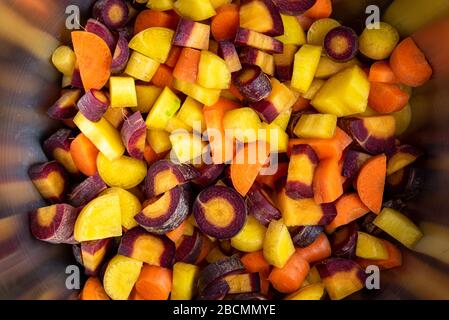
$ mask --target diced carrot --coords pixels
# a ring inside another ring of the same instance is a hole
[[[407,37],[399,43],[393,51],[390,58],[390,65],[394,73],[401,83],[413,87],[417,87],[426,83],[431,77],[433,72],[423,52],[418,47],[415,42],[411,37]]]
[[[374,213],[379,213],[381,209],[386,175],[386,166],[387,160],[386,156],[383,154],[368,159],[361,168],[356,180],[356,188],[361,201]]]
[[[266,271],[270,269],[270,265],[269,264],[265,259],[263,255],[263,251],[255,251],[257,252],[252,252],[244,254],[241,258],[241,261],[247,271],[252,273],[255,272],[262,272]]]
[[[384,83],[378,82],[371,82],[370,90],[369,94],[368,105],[374,110],[380,113],[392,113],[397,112],[401,110],[406,106],[408,102],[410,97],[408,93],[395,84]]]
[[[243,97],[238,90],[232,83],[229,88],[229,92],[237,99],[241,101],[243,101],[244,98]]]
[[[97,171],[97,157],[99,150],[95,146],[84,134],[80,133],[72,142],[70,146],[70,153],[74,163],[78,170],[87,176],[93,176]]]
[[[286,176],[288,171],[288,163],[278,163],[278,167],[276,172],[274,174],[270,175],[263,175],[259,174],[255,181],[257,181],[267,186],[273,190],[275,189],[276,185],[276,181],[281,178]]]
[[[173,70],[165,64],[161,64],[154,75],[151,80],[151,83],[156,86],[162,88],[168,87],[172,88],[174,78],[173,75]]]
[[[232,183],[237,192],[238,192],[243,196],[245,196],[253,184],[262,168],[269,156],[270,148],[268,144],[261,141],[255,141],[257,142],[247,144],[236,153],[235,157],[230,166],[230,174]]]
[[[298,98],[292,107],[292,111],[295,112],[297,112],[308,109],[311,105],[310,104],[310,100],[303,98],[305,97],[299,96]]]
[[[289,259],[286,264],[282,268],[274,267],[269,276],[268,279],[275,289],[280,292],[285,293],[291,293],[296,291],[300,288],[302,284],[309,272],[310,268],[309,264],[304,258],[302,254],[295,252]]]
[[[136,292],[135,287],[131,292],[128,300],[145,300],[141,295]]]
[[[391,269],[402,265],[402,254],[400,250],[394,245],[387,240],[381,239],[383,242],[387,250],[389,255],[388,259],[382,260],[375,260],[359,258],[356,259],[356,262],[364,269],[370,265],[377,265],[381,270]]]
[[[96,277],[89,277],[84,286],[80,296],[81,300],[110,300],[110,299],[106,293],[100,280]]]
[[[182,50],[182,47],[172,45],[169,54],[165,63],[168,67],[173,68],[174,68],[178,60]]]
[[[369,81],[372,82],[377,82],[393,84],[397,84],[400,82],[399,81],[392,70],[388,61],[375,61],[371,66],[369,72]]]
[[[173,76],[178,79],[181,80],[192,83],[196,83],[198,72],[199,62],[201,54],[201,51],[191,48],[182,48],[181,52],[175,67],[173,71]]]
[[[135,286],[137,293],[141,296],[146,300],[167,300],[171,291],[172,287],[172,270],[165,268],[157,266],[148,265],[144,265]]]
[[[270,269],[268,268],[264,270],[259,272],[260,282],[260,290],[261,294],[267,295],[269,291],[270,285],[270,283],[268,279],[270,273]]]
[[[99,90],[102,89],[109,79],[111,72],[112,54],[108,46],[103,39],[96,35],[96,34],[84,31],[73,31],[71,34],[72,41],[78,64],[84,89],[87,91],[91,89],[95,89]]]
[[[339,198],[343,193],[343,189],[341,177],[339,169],[339,164],[338,160],[331,158],[320,161],[315,171],[313,182],[313,186],[314,196],[315,202],[319,204],[324,203],[328,203],[333,202]]]
[[[152,148],[150,144],[146,143],[145,145],[144,152],[144,158],[149,165],[165,157],[165,153],[157,154]]]
[[[220,98],[216,103],[210,106],[204,106],[203,110],[212,156],[213,164],[221,164],[230,161],[233,156],[233,141],[226,138],[222,119],[223,121],[224,114],[229,111],[240,107],[239,104],[231,100],[224,98]]]
[[[176,228],[166,233],[166,236],[175,243],[182,237],[186,228],[186,224],[188,224],[187,220],[185,220]]]
[[[290,151],[291,147],[296,144],[307,144],[312,147],[319,158],[321,160],[329,158],[340,159],[342,155],[344,149],[352,143],[352,138],[344,132],[344,131],[337,127],[335,133],[333,137],[329,139],[320,139],[316,138],[300,139],[289,139],[288,151]]]
[[[214,244],[208,237],[204,237],[201,248],[200,253],[196,261],[195,260],[195,265],[199,265],[207,256],[214,246]]]
[[[361,201],[357,193],[350,193],[344,195],[337,200],[335,204],[337,212],[337,216],[335,218],[331,223],[326,226],[326,231],[330,232],[334,230],[338,227],[348,224],[353,221],[361,217],[370,212],[369,208]]]
[[[310,18],[319,19],[327,18],[331,16],[332,12],[332,4],[331,0],[317,0],[315,4],[309,9],[304,13],[304,15]]]
[[[220,41],[225,40],[234,39],[239,25],[239,5],[230,3],[222,6],[217,9],[217,14],[212,18],[211,25],[211,32],[216,41]]]
[[[301,255],[307,262],[312,263],[325,259],[331,256],[331,247],[329,241],[327,237],[323,232],[318,237],[313,243],[306,247],[302,248],[297,248],[295,253]]]
[[[167,12],[163,11],[158,11],[149,9],[141,12],[137,15],[134,26],[134,35],[148,28],[153,27],[163,27],[172,29],[176,28],[179,18],[177,15]]]

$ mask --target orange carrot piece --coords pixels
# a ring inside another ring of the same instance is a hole
[[[413,87],[417,87],[426,83],[431,77],[433,72],[423,52],[418,47],[415,42],[411,37],[407,37],[399,43],[393,51],[390,58],[390,65],[394,73],[401,83]]]
[[[84,134],[80,133],[72,142],[70,146],[70,153],[74,163],[78,170],[87,176],[93,176],[97,171],[97,166],[96,162],[99,151],[95,146]]]
[[[89,277],[84,286],[80,296],[81,300],[110,300],[110,299],[106,293],[100,280],[96,277]]]
[[[212,18],[211,25],[211,32],[213,37],[218,41],[234,39],[239,25],[239,6],[236,4],[229,3],[231,4],[226,4],[217,9],[217,14]]]
[[[379,213],[381,209],[386,175],[386,168],[387,160],[386,156],[383,154],[368,159],[361,168],[356,180],[356,188],[361,201],[374,213]]]
[[[276,290],[282,293],[292,293],[298,290],[301,286],[306,277],[309,272],[310,268],[309,263],[305,259],[301,253],[295,252],[289,259],[286,264],[282,268],[274,267],[269,276],[268,279],[273,286]]]
[[[75,31],[71,33],[72,41],[79,68],[82,81],[85,91],[92,89],[102,89],[109,79],[111,72],[112,55],[108,46],[105,41],[95,34],[83,31]]]
[[[370,212],[370,210],[360,199],[357,193],[350,193],[344,195],[337,200],[335,204],[337,213],[337,215],[331,223],[326,226],[326,231],[332,232],[334,230],[338,227],[348,224],[353,221],[361,217]]]
[[[222,121],[225,113],[229,111],[240,107],[239,104],[231,100],[221,97],[216,103],[210,106],[204,106],[203,110],[212,156],[213,164],[221,164],[230,161],[233,156],[233,141],[226,137]]]
[[[393,84],[397,84],[400,82],[399,81],[392,70],[388,61],[375,61],[371,66],[369,70],[369,81],[372,82],[377,82]]]
[[[167,300],[171,291],[172,287],[172,270],[165,268],[157,266],[148,265],[144,265],[135,286],[137,293],[141,296],[146,300]]]
[[[169,54],[165,63],[165,65],[166,65],[171,68],[174,68],[180,56],[182,49],[182,47],[176,46],[173,45],[170,50]]]
[[[152,149],[150,144],[146,143],[145,145],[144,152],[144,158],[149,165],[165,157],[166,153],[167,152],[164,152],[159,154],[157,153]]]
[[[310,104],[310,100],[303,98],[305,97],[299,96],[298,98],[292,107],[292,111],[295,112],[297,112],[302,111],[307,109],[311,106]]]
[[[162,88],[168,87],[172,88],[174,78],[173,75],[173,70],[169,67],[163,64],[161,64],[154,75],[151,80],[151,83],[156,86]]]
[[[129,300],[145,300],[141,295],[137,293],[137,292],[134,287],[133,290],[132,290],[128,299]]]
[[[312,263],[325,259],[331,256],[331,247],[327,236],[322,232],[318,237],[313,243],[306,247],[302,248],[297,248],[294,253],[301,255],[307,262]]]
[[[343,131],[338,126],[333,137],[329,139],[307,138],[309,139],[290,139],[288,146],[288,153],[293,145],[298,144],[307,144],[311,146],[314,150],[320,160],[331,158],[337,159],[337,160],[341,158],[344,149],[352,143],[352,138]]]
[[[257,181],[267,186],[273,190],[275,189],[276,185],[276,181],[281,178],[286,176],[288,171],[288,163],[278,163],[278,167],[276,172],[274,174],[270,175],[263,175],[259,174],[255,181]]]
[[[371,82],[370,90],[369,95],[368,104],[371,108],[380,113],[392,113],[397,112],[404,108],[407,104],[409,100],[410,96],[407,92],[402,90],[398,85],[394,84],[375,82]]]
[[[270,283],[268,279],[270,273],[270,269],[269,268],[259,272],[260,284],[260,290],[261,294],[266,295],[268,294],[270,286]]]
[[[181,52],[175,67],[173,71],[173,76],[178,79],[192,83],[196,83],[198,72],[199,62],[201,54],[201,51],[191,48],[182,48]]]
[[[166,233],[166,236],[175,243],[182,237],[186,228],[187,220],[185,220],[176,228]]]
[[[324,203],[328,203],[333,202],[339,198],[343,193],[343,189],[338,160],[330,158],[320,161],[315,171],[313,182],[314,198],[315,202],[319,204]]]
[[[176,28],[179,18],[175,15],[164,11],[158,11],[149,9],[141,12],[137,15],[134,26],[134,35],[142,31],[151,27],[163,27],[172,29]]]
[[[269,156],[270,148],[268,144],[257,140],[256,142],[247,144],[237,152],[230,166],[230,175],[232,183],[237,192],[238,192],[243,196],[245,196],[253,184],[262,168]]]
[[[257,272],[262,272],[266,271],[270,269],[270,265],[269,264],[265,259],[263,255],[263,251],[255,251],[257,252],[252,252],[244,254],[241,258],[241,261],[247,271],[252,273]]]
[[[389,258],[382,260],[373,260],[369,259],[357,258],[356,261],[361,267],[365,269],[370,265],[376,265],[382,270],[390,269],[401,266],[403,261],[402,254],[401,250],[399,249],[389,241],[382,239],[383,242],[388,252]]]
[[[327,18],[331,16],[332,12],[332,4],[331,0],[317,0],[315,4],[309,9],[304,13],[304,15],[310,18],[319,19]]]

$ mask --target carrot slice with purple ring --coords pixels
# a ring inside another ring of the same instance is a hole
[[[281,213],[278,208],[276,208],[273,202],[270,197],[265,191],[262,187],[262,185],[256,181],[248,192],[246,198],[246,202],[248,210],[248,213],[258,220],[262,225],[267,226],[272,219],[277,220],[281,218]]]
[[[66,192],[68,185],[68,176],[66,171],[63,166],[56,161],[50,161],[50,162],[39,164],[34,165],[28,170],[28,174],[31,180],[36,188],[44,199],[51,203],[58,203],[63,202],[66,196]]]
[[[112,238],[108,238],[104,239],[90,241],[86,241],[82,242],[80,248],[81,260],[83,265],[85,269],[85,274],[91,276],[96,276],[100,270],[103,263],[112,246]]]
[[[331,243],[332,251],[333,255],[337,257],[344,258],[352,259],[355,257],[355,253],[358,235],[357,231],[359,230],[357,223],[352,223],[335,232],[331,237]]]
[[[201,252],[201,248],[204,240],[202,233],[195,230],[192,236],[187,236],[189,235],[184,235],[181,241],[177,247],[175,255],[175,262],[182,262],[186,263],[195,264],[195,262],[198,258]]]
[[[247,100],[253,102],[257,102],[267,97],[271,93],[272,88],[270,80],[266,74],[262,70],[259,66],[253,65],[245,65],[241,70],[233,74],[232,81],[233,85],[237,88],[240,94]]]
[[[324,49],[327,55],[333,60],[337,62],[345,62],[350,60],[355,57],[358,51],[358,37],[354,30],[348,27],[340,26],[335,28],[328,32],[324,40]]]
[[[201,272],[198,281],[198,288],[200,292],[201,292],[207,288],[212,284],[218,279],[224,276],[234,272],[244,270],[244,266],[241,261],[237,256],[233,256],[228,258],[220,260],[205,267]]]
[[[186,219],[189,212],[190,204],[190,187],[187,183],[176,187],[168,191],[157,200],[149,204],[139,213],[134,217],[139,224],[149,232],[159,234],[164,234],[175,229]]]
[[[242,229],[246,219],[247,212],[244,200],[234,189],[221,186],[213,186],[201,191],[194,203],[193,208],[193,213],[196,221],[201,231],[210,236],[220,239],[228,239],[234,236]]]
[[[314,197],[313,186],[313,181],[314,173],[319,161],[318,157],[310,145],[304,144],[299,144],[292,147],[287,179],[286,184],[286,194],[293,199],[310,198]]]
[[[111,50],[111,54],[112,52],[113,54],[116,43],[116,41],[113,35],[110,31],[104,24],[97,20],[92,18],[88,20],[86,24],[85,31],[93,33],[97,35],[104,40]]]
[[[125,1],[121,0],[101,0],[96,2],[93,8],[93,17],[96,19],[100,19],[109,29],[116,30],[125,26],[129,19],[129,9]]]
[[[339,258],[330,258],[316,265],[316,267],[323,281],[326,290],[332,300],[340,300],[351,294],[360,290],[365,287],[366,276],[364,270],[355,262],[351,260]]]
[[[229,286],[227,282],[222,278],[220,278],[211,283],[211,284],[202,290],[198,296],[197,300],[223,300],[229,292]]]
[[[76,243],[73,239],[73,231],[78,212],[75,208],[67,204],[56,204],[54,205],[40,208],[30,213],[30,225],[32,234],[39,240],[57,244],[62,243]]]
[[[84,206],[85,205],[99,195],[103,191],[107,189],[107,186],[98,173],[86,178],[86,179],[75,187],[74,187],[68,198],[70,204],[76,207]]]
[[[115,75],[121,74],[124,70],[128,62],[130,55],[130,51],[127,38],[123,34],[119,34],[119,39],[118,37],[117,43],[114,50],[111,65],[111,73]]]
[[[228,294],[232,294],[251,293],[260,291],[260,277],[258,272],[253,273],[229,274],[222,279],[228,284],[229,288]]]
[[[198,177],[192,180],[192,183],[201,187],[206,187],[214,183],[222,173],[224,171],[225,165],[223,164],[213,164],[209,165],[205,165],[198,169],[199,175]]]
[[[324,227],[320,225],[317,225],[313,226],[304,226],[294,227],[289,230],[290,233],[294,244],[299,247],[304,248],[312,244],[324,230]]]
[[[152,234],[139,227],[135,227],[125,233],[121,240],[118,250],[118,254],[129,257],[148,264],[151,265],[163,267],[170,267],[172,266],[175,253],[175,246],[173,242],[164,235],[158,235]]]
[[[150,166],[148,170],[145,182],[146,197],[151,198],[157,196],[181,184],[198,177],[199,175],[195,168],[186,164],[176,164],[168,160],[159,160]]]
[[[60,98],[47,110],[47,115],[51,118],[57,120],[62,120],[69,119],[75,116],[78,111],[76,107],[76,103],[81,95],[81,91],[78,89],[66,89],[61,92]]]
[[[61,164],[62,164],[69,174],[77,176],[79,173],[79,171],[70,152],[70,148],[74,138],[73,133],[70,129],[61,128],[50,136],[49,138],[45,140],[42,147],[45,153],[49,159],[53,158]]]
[[[144,158],[144,152],[146,140],[147,128],[144,120],[140,112],[138,111],[132,115],[127,118],[124,122],[121,131],[121,136],[129,155],[134,158],[141,160],[145,159]]]
[[[109,100],[107,96],[102,91],[91,89],[84,94],[77,102],[77,107],[82,114],[89,120],[95,122],[99,121],[106,111],[109,105]]]

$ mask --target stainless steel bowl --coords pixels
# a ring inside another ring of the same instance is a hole
[[[82,21],[88,18],[93,0],[0,0],[0,268],[0,299],[68,299],[76,297],[77,292],[66,288],[66,266],[74,264],[70,246],[56,246],[34,240],[30,235],[27,211],[44,204],[25,173],[31,164],[46,160],[41,148],[42,139],[59,125],[45,115],[46,108],[58,97],[61,78],[49,61],[55,47],[69,40],[69,32],[65,27],[67,5],[76,5],[80,8]],[[415,251],[406,251],[404,267],[381,273],[381,290],[366,291],[352,297],[356,299],[449,299],[449,176],[449,88],[449,13],[447,0],[406,0],[409,4],[395,18],[405,36],[412,33],[434,67],[434,77],[429,83],[415,91],[411,103],[414,113],[412,126],[406,140],[425,149],[426,157],[420,164],[425,174],[424,191],[408,205],[424,231],[425,237]],[[368,5],[377,4],[383,11],[393,1],[387,0],[334,0],[336,17],[360,30],[366,17],[365,10]]]

